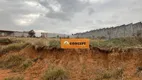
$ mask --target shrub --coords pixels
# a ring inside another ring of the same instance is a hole
[[[60,47],[60,41],[56,40],[53,40],[49,41],[49,47],[53,47],[58,48]]]
[[[7,56],[6,56],[0,59],[0,64],[1,62],[0,67],[3,68],[11,68],[15,66],[19,66],[25,59],[23,56],[17,55],[9,55]]]
[[[45,73],[42,78],[42,80],[68,80],[68,77],[66,72],[64,72],[66,71],[60,68],[49,68]]]
[[[29,67],[32,66],[32,62],[33,63],[31,59],[27,59],[20,65],[19,70],[23,71],[21,70],[25,70]]]
[[[9,78],[5,78],[4,80],[24,80],[24,77],[7,77]]]
[[[122,79],[123,71],[123,69],[117,69],[115,70],[111,70],[105,71],[101,73],[99,73],[99,74],[95,80],[111,79],[114,80]]]
[[[14,71],[24,71],[25,70],[32,65],[32,60],[30,59],[25,59],[27,58],[21,55],[12,54],[10,55],[3,56],[0,60],[0,64],[1,62],[0,67],[1,68],[12,69]]]

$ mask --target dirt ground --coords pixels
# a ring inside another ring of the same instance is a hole
[[[7,69],[0,69],[0,80],[4,80],[4,78],[11,76],[20,75],[24,76],[25,80],[40,80],[40,78],[43,74],[45,70],[47,70],[50,65],[56,65],[56,66],[65,68],[68,71],[70,80],[142,80],[142,70],[138,68],[140,67],[141,69],[142,65],[142,49],[136,49],[118,50],[120,49],[112,50],[101,50],[97,48],[87,50],[81,49],[74,49],[70,50],[70,49],[65,50],[59,49],[53,49],[47,50],[37,51],[32,48],[26,48],[18,52],[13,52],[19,54],[24,54],[24,55],[34,59],[40,56],[40,58],[29,68],[26,71],[18,73],[19,72],[12,72],[11,70]],[[111,74],[114,75],[114,77],[105,79],[103,72],[104,73],[108,72],[107,71]],[[118,70],[122,70],[123,73],[119,74],[119,76],[116,74]],[[111,71],[115,71],[113,72],[111,73]],[[100,78],[101,76],[101,79],[97,79]],[[9,54],[8,52],[7,55]],[[115,78],[118,77],[117,79]]]

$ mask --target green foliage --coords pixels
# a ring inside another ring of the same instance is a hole
[[[7,77],[9,78],[5,78],[4,80],[24,80],[24,77]]]
[[[31,30],[28,32],[29,36],[30,37],[35,37],[35,31],[34,30]]]
[[[60,41],[56,40],[52,40],[50,41],[49,42],[49,47],[53,47],[60,48]]]
[[[45,73],[42,78],[42,80],[68,80],[68,77],[66,72],[64,72],[66,71],[60,68],[49,68]]]

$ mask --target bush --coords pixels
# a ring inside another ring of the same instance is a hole
[[[45,73],[42,78],[42,80],[68,80],[68,78],[67,74],[63,69],[59,68],[49,68]]]
[[[99,74],[95,80],[101,80],[105,79],[110,80],[117,80],[122,79],[123,71],[123,69],[118,69],[114,70],[111,70],[105,71],[101,73],[99,73]]]
[[[61,48],[60,47],[60,41],[56,40],[52,40],[50,41],[49,42],[49,47]]]
[[[25,58],[23,56],[17,55],[9,55],[7,56],[6,56],[0,59],[0,64],[1,62],[0,67],[3,68],[11,68],[15,66],[19,66],[23,61],[24,63]]]
[[[4,80],[24,80],[24,77],[7,77],[9,78],[5,78]]]

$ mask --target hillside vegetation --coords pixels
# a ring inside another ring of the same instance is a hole
[[[142,54],[141,56],[142,51],[141,46],[142,48],[142,39],[140,38],[123,38],[107,40],[90,40],[90,49],[60,49],[60,40],[58,39],[33,38],[0,38],[0,80],[142,80]],[[118,51],[116,50],[114,51],[107,50],[101,48],[114,48],[122,48]],[[124,51],[122,49],[125,48],[129,48],[128,50]]]

